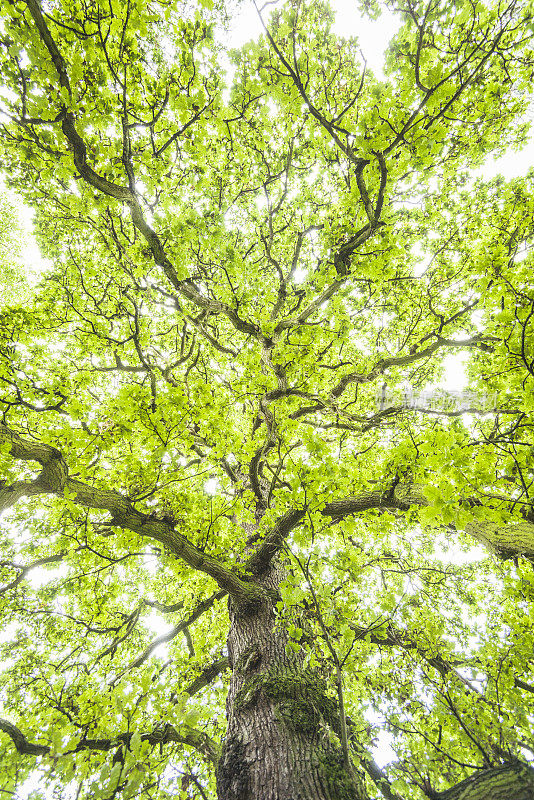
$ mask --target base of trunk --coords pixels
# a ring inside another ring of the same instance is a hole
[[[366,795],[352,769],[347,769],[336,730],[340,728],[336,700],[328,695],[325,682],[314,672],[303,667],[302,656],[287,646],[288,640],[284,630],[277,623],[273,600],[267,600],[262,605],[244,612],[230,607],[231,626],[228,641],[229,659],[233,672],[227,700],[228,730],[218,767],[217,786],[219,800],[366,800]],[[261,581],[264,587],[275,589],[280,579],[280,574],[274,566],[268,575],[264,575]]]
[[[326,748],[311,743],[308,737],[291,736],[291,743],[287,742],[288,736],[275,724],[262,738],[264,744],[270,739],[274,746],[266,748],[256,742],[252,743],[233,737],[226,740],[218,769],[217,783],[219,800],[361,800],[365,797],[351,779],[345,768],[341,751],[333,746]]]

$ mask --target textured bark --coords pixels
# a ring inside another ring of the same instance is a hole
[[[475,538],[482,544],[503,557],[522,555],[531,560],[534,556],[534,524],[526,520],[521,522],[509,525],[499,525],[489,522],[481,522],[466,526],[466,532]]]
[[[534,770],[523,764],[515,763],[501,766],[476,773],[448,790],[435,794],[433,800],[534,800]]]
[[[266,602],[246,614],[230,606],[231,625],[228,642],[230,664],[233,671],[227,702],[228,730],[218,768],[218,800],[367,800],[357,775],[352,776],[345,767],[342,750],[332,730],[336,727],[337,711],[333,697],[329,697],[319,676],[303,668],[301,658],[292,652],[286,652],[286,638],[282,630],[276,627],[273,602]],[[280,570],[273,566],[262,578],[262,586],[275,590],[280,578]]]

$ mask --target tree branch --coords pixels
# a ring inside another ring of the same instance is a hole
[[[96,172],[87,162],[87,148],[85,142],[76,129],[74,114],[63,105],[61,110],[62,122],[62,131],[72,151],[74,164],[84,181],[99,192],[128,205],[134,227],[138,230],[147,242],[156,264],[161,267],[172,286],[183,296],[200,308],[213,313],[224,315],[237,330],[257,338],[262,338],[258,325],[240,318],[236,311],[225,303],[203,296],[190,279],[180,280],[174,267],[167,257],[161,240],[158,235],[147,222],[136,194],[132,189],[111,182]],[[27,5],[40,37],[48,52],[57,72],[60,84],[71,97],[72,91],[64,59],[55,43],[42,13],[38,0],[27,0]]]
[[[215,678],[229,668],[229,661],[228,657],[222,657],[203,669],[198,677],[193,680],[185,690],[188,695],[192,696],[208,686]]]
[[[534,770],[530,767],[519,762],[515,762],[502,765],[491,769],[479,771],[447,790],[430,794],[431,800],[531,800],[534,795]]]
[[[325,504],[320,513],[337,523],[346,517],[374,509],[386,511],[406,511],[414,506],[424,507],[429,505],[421,487],[406,483],[398,483],[385,490],[376,490],[332,501]],[[477,521],[466,525],[465,532],[500,556],[523,555],[529,558],[534,558],[534,524],[525,520],[518,523],[500,525],[489,521]],[[258,575],[265,570],[274,556],[279,552],[291,531],[303,521],[307,508],[290,510],[280,517],[272,528],[261,541],[246,563],[246,569]]]
[[[214,605],[215,601],[223,598],[228,592],[221,590],[198,604],[192,613],[185,619],[166,633],[162,634],[151,642],[146,649],[114,678],[110,685],[113,686],[128,672],[133,669],[140,667],[148,659],[151,654],[159,645],[172,640],[201,617],[203,613]]]
[[[0,444],[9,443],[9,451],[14,458],[39,462],[44,467],[37,479],[30,486],[32,495],[38,491],[68,497],[84,507],[109,511],[112,516],[109,524],[127,529],[161,543],[172,553],[193,568],[203,572],[213,578],[225,592],[229,593],[238,606],[260,601],[264,596],[263,590],[254,584],[245,582],[216,559],[203,552],[180,533],[167,521],[136,510],[128,499],[115,491],[88,485],[68,477],[67,465],[60,451],[53,447],[34,440],[24,439],[0,422]]]
[[[178,729],[168,723],[161,723],[148,733],[140,734],[141,741],[147,741],[152,745],[161,744],[178,743],[193,747],[200,752],[215,765],[219,757],[219,749],[215,742],[204,732],[185,724],[181,725]],[[18,752],[22,755],[48,755],[52,748],[48,745],[41,745],[29,742],[20,729],[6,719],[0,719],[0,729],[10,737]],[[129,732],[119,734],[114,738],[90,739],[83,737],[70,753],[77,753],[85,750],[108,751],[125,745],[129,746],[134,734]]]
[[[50,752],[50,746],[34,744],[28,741],[20,729],[10,722],[4,719],[0,719],[0,730],[7,734],[12,740],[18,752],[24,755],[44,755]]]
[[[0,588],[0,595],[4,594],[11,589],[15,588],[25,577],[31,570],[47,564],[61,562],[67,553],[65,552],[41,558],[30,564],[25,566],[7,562],[0,562],[0,567],[7,567],[13,569],[19,570],[19,573],[12,581]]]

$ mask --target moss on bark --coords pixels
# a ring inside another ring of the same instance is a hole
[[[286,670],[280,671],[261,672],[246,678],[234,701],[234,711],[238,712],[255,702],[261,693],[275,704],[278,712],[283,721],[305,732],[315,731],[322,721],[334,728],[337,717],[336,701],[327,695],[325,683],[310,671],[295,672]]]

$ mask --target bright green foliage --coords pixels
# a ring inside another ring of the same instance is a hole
[[[35,210],[38,241],[52,265],[29,303],[9,292],[0,312],[1,507],[2,650],[1,715],[26,736],[19,755],[0,722],[0,795],[33,786],[32,800],[53,796],[84,798],[215,798],[214,763],[225,728],[227,592],[237,604],[255,601],[251,571],[266,561],[265,536],[288,565],[277,608],[291,650],[303,655],[304,670],[319,670],[331,703],[336,699],[335,662],[342,668],[352,759],[366,774],[369,796],[417,800],[458,783],[477,769],[532,758],[534,544],[533,469],[534,353],[533,221],[534,172],[512,181],[474,179],[471,168],[523,141],[534,60],[531,2],[390,2],[401,23],[386,53],[385,81],[365,69],[358,42],[332,33],[332,14],[324,2],[292,2],[265,16],[265,35],[235,52],[224,51],[226,11],[209,3],[79,0],[4,0],[1,36],[2,97],[1,164],[10,184]],[[407,382],[417,393],[439,384],[448,355],[463,354],[471,390],[496,398],[489,411],[477,398],[469,414],[429,407],[405,408],[400,399]],[[369,762],[377,742],[387,740],[395,750],[378,783]],[[499,546],[496,531],[521,522],[527,527],[522,545]],[[159,649],[149,649],[159,621],[172,631]],[[376,402],[385,385],[400,401],[382,411]],[[43,479],[55,458],[62,468]]]
[[[20,300],[28,293],[26,278],[21,268],[21,246],[23,234],[13,201],[5,194],[0,197],[0,308],[2,309],[11,302]]]

